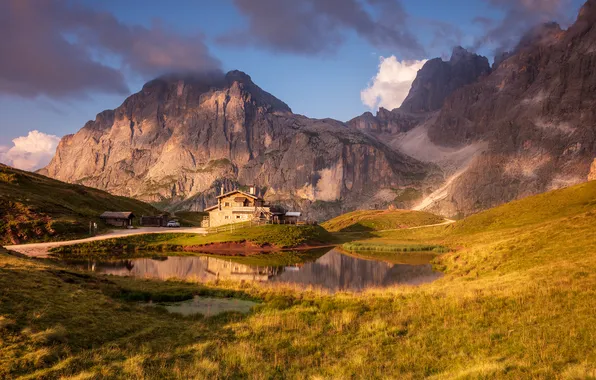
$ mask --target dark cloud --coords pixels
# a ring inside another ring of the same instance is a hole
[[[207,71],[219,69],[219,62],[211,56],[201,36],[186,37],[175,34],[156,22],[150,27],[123,25],[111,13],[97,11],[64,1],[5,0],[0,2],[0,92],[29,97],[44,95],[59,97],[86,94],[89,90],[114,93],[127,93],[128,89],[122,74],[123,69],[147,78],[172,71]],[[104,62],[114,62],[111,66]]]
[[[421,25],[425,25],[425,27],[431,30],[433,38],[430,42],[430,47],[434,50],[439,50],[442,56],[449,57],[454,47],[462,45],[464,34],[458,26],[445,22],[437,20],[424,20]]]
[[[544,23],[556,20],[566,22],[568,21],[568,12],[571,8],[571,0],[485,0],[491,6],[502,11],[505,15],[501,21],[490,20],[484,17],[477,17],[473,21],[484,26],[486,30],[485,34],[475,42],[475,49],[484,46],[494,47],[497,52],[510,50],[516,46],[522,36],[538,24]]]
[[[376,47],[390,49],[394,51],[404,58],[417,58],[425,56],[425,51],[406,25],[408,17],[399,0],[233,0],[237,7],[248,19],[248,29],[234,31],[218,38],[218,42],[236,45],[252,44],[263,45],[271,50],[303,54],[324,54],[335,51],[349,33],[354,32]]]

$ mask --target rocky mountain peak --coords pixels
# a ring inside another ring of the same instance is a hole
[[[239,70],[232,70],[225,74],[226,81],[227,79],[228,83],[238,82],[243,83],[243,84],[254,85],[254,83],[249,75]]]
[[[219,91],[227,91],[229,97],[240,97],[242,102],[247,101],[254,103],[255,106],[264,108],[272,112],[292,112],[289,106],[269,93],[265,91],[255,84],[249,75],[239,70],[232,70],[225,74],[220,72],[196,73],[173,73],[161,76],[146,83],[140,92],[131,96],[125,103],[136,99],[143,96],[145,99],[154,98],[163,98],[169,96],[185,98],[185,94],[198,98],[203,94],[211,93]],[[235,86],[237,87],[237,91],[230,91]]]
[[[463,60],[470,59],[472,59],[475,54],[469,52],[464,48],[460,46],[457,46],[453,48],[451,57],[449,61],[450,64],[454,65],[458,63]]]
[[[429,61],[422,67],[412,85],[410,92],[401,107],[402,110],[409,112],[428,112],[437,110],[441,108],[446,97],[452,93],[457,89],[474,82],[480,77],[489,74],[491,69],[487,58],[470,52],[459,46],[454,48],[451,59],[447,62],[437,58]]]

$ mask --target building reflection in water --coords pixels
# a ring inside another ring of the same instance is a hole
[[[262,266],[241,264],[232,260],[206,256],[183,257],[177,256],[157,258],[144,258],[115,261],[67,261],[67,264],[86,270],[114,275],[161,279],[164,280],[172,278],[205,282],[219,279],[226,280],[272,282],[319,287],[332,290],[361,290],[371,287],[384,287],[400,284],[415,285],[433,281],[442,275],[438,272],[434,272],[430,264],[415,265],[403,264],[394,264],[381,261],[369,260],[346,255],[336,250],[331,250],[313,261],[289,266]]]

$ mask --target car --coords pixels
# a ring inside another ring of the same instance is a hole
[[[166,227],[173,227],[177,228],[180,227],[180,223],[178,221],[173,220],[169,221],[166,225]]]

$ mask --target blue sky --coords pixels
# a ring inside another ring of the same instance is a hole
[[[125,25],[139,25],[150,28],[157,18],[164,27],[182,36],[202,35],[211,55],[219,60],[224,71],[239,69],[249,74],[255,83],[287,103],[295,112],[316,118],[330,117],[345,121],[369,110],[361,101],[360,93],[377,73],[380,57],[395,55],[399,61],[403,58],[397,50],[377,48],[353,31],[345,30],[345,41],[334,51],[306,54],[278,51],[259,45],[233,46],[218,43],[215,38],[234,29],[247,27],[248,20],[231,1],[198,1],[184,0],[168,1],[114,0],[98,1],[86,0],[79,4],[89,9],[107,11]],[[25,97],[13,94],[0,93],[0,145],[10,146],[13,139],[35,129],[42,132],[59,136],[75,132],[102,110],[114,108],[122,103],[126,95],[89,91],[73,97],[56,97],[44,94]],[[474,39],[483,33],[482,26],[474,22],[474,18],[480,16],[498,21],[504,17],[504,12],[489,4],[500,0],[403,0],[402,4],[409,16],[409,29],[420,41],[427,53],[427,58],[448,55],[452,47],[447,43],[433,44],[433,34],[427,26],[429,20],[438,21],[461,28],[461,42],[464,46],[473,44]],[[126,82],[131,92],[138,91],[145,80],[142,76],[125,73]],[[570,0],[569,12],[574,15],[583,2],[579,0]],[[492,56],[492,47],[484,46],[478,53]],[[103,57],[103,64],[116,65],[110,59]]]

